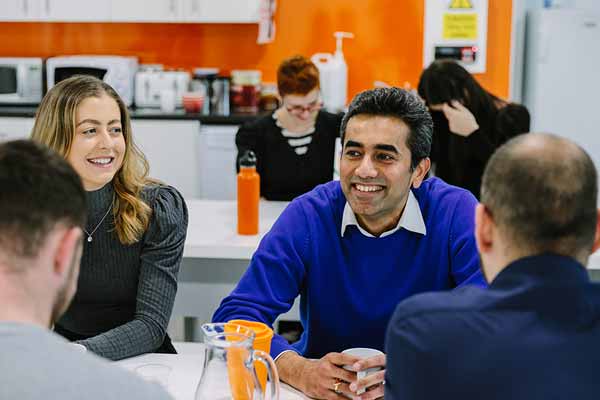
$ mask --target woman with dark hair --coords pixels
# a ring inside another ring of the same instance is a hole
[[[248,150],[253,150],[257,158],[257,170],[260,176],[260,196],[270,200],[288,201],[312,189],[319,184],[327,182],[333,179],[335,143],[338,136],[342,115],[335,115],[321,110],[322,104],[320,93],[319,72],[315,65],[303,56],[294,56],[283,61],[278,68],[277,77],[278,89],[282,102],[282,106],[272,113],[242,126],[235,137],[238,150],[238,167],[241,156]]]
[[[434,123],[434,131],[431,155],[435,175],[451,184],[468,189],[479,199],[480,194],[481,178],[486,164],[495,149],[514,136],[528,132],[530,127],[530,118],[528,110],[522,105],[510,103],[497,97],[483,89],[468,71],[452,60],[436,60],[423,71],[418,86],[418,93],[425,101],[432,115]]]

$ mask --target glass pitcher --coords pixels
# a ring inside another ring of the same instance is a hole
[[[254,362],[258,361],[266,366],[268,380],[270,384],[270,400],[279,400],[279,380],[276,367],[271,357],[265,352],[258,350],[253,350],[254,332],[246,327],[229,323],[215,323],[202,325],[205,347],[205,359],[202,374],[195,396],[195,400],[265,400],[265,392],[269,385],[262,386],[255,371]]]

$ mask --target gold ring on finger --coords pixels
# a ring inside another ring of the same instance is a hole
[[[336,383],[334,383],[333,387],[333,391],[337,393],[340,393],[339,388],[340,384],[341,386],[341,381],[336,381]]]

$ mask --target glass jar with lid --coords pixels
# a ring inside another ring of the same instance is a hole
[[[259,109],[260,94],[261,88],[261,81],[262,75],[260,70],[231,70],[231,102],[233,111],[241,113],[257,113]]]

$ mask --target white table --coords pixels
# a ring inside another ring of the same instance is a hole
[[[186,201],[189,212],[189,222],[186,241],[184,249],[184,258],[250,260],[260,241],[289,203],[285,202],[278,202],[261,200],[259,215],[259,235],[245,236],[237,234],[237,201],[221,200],[213,200],[191,199]],[[589,269],[600,270],[600,251],[591,255],[588,267]]]
[[[147,354],[119,361],[115,364],[134,372],[136,368],[145,364],[160,364],[169,366],[171,369],[168,380],[167,389],[175,400],[194,400],[195,392],[201,376],[204,360],[204,344],[198,343],[176,343],[175,345],[182,354]],[[281,382],[280,400],[300,400],[309,398],[287,385]]]
[[[259,235],[237,235],[237,201],[217,200],[189,199],[186,202],[189,214],[189,221],[183,259],[179,276],[179,286],[173,312],[174,316],[195,317],[186,319],[184,337],[188,340],[196,340],[197,323],[210,322],[212,314],[219,305],[221,300],[230,293],[246,269],[252,256],[264,235],[268,232],[288,203],[261,200],[259,214]],[[299,318],[298,306],[296,305],[282,319],[295,320]]]
[[[186,241],[184,249],[184,258],[205,258],[250,260],[264,234],[269,231],[273,224],[285,208],[289,202],[260,201],[259,214],[259,234],[250,236],[237,234],[237,201],[224,201],[194,199],[186,201],[189,213],[189,222]]]
[[[273,224],[288,204],[284,202],[261,201],[259,216],[259,234],[251,236],[237,235],[237,201],[191,199],[186,201],[189,212],[189,220],[186,243],[184,249],[184,258],[179,276],[179,287],[174,309],[174,315],[196,317],[199,322],[208,322],[221,301],[234,287],[245,270],[262,237],[268,232]],[[589,265],[592,275],[596,273],[596,279],[600,279],[600,251],[590,257]],[[297,303],[283,319],[298,320],[298,308]],[[188,340],[193,339],[194,333],[191,320],[188,320],[185,336]]]

